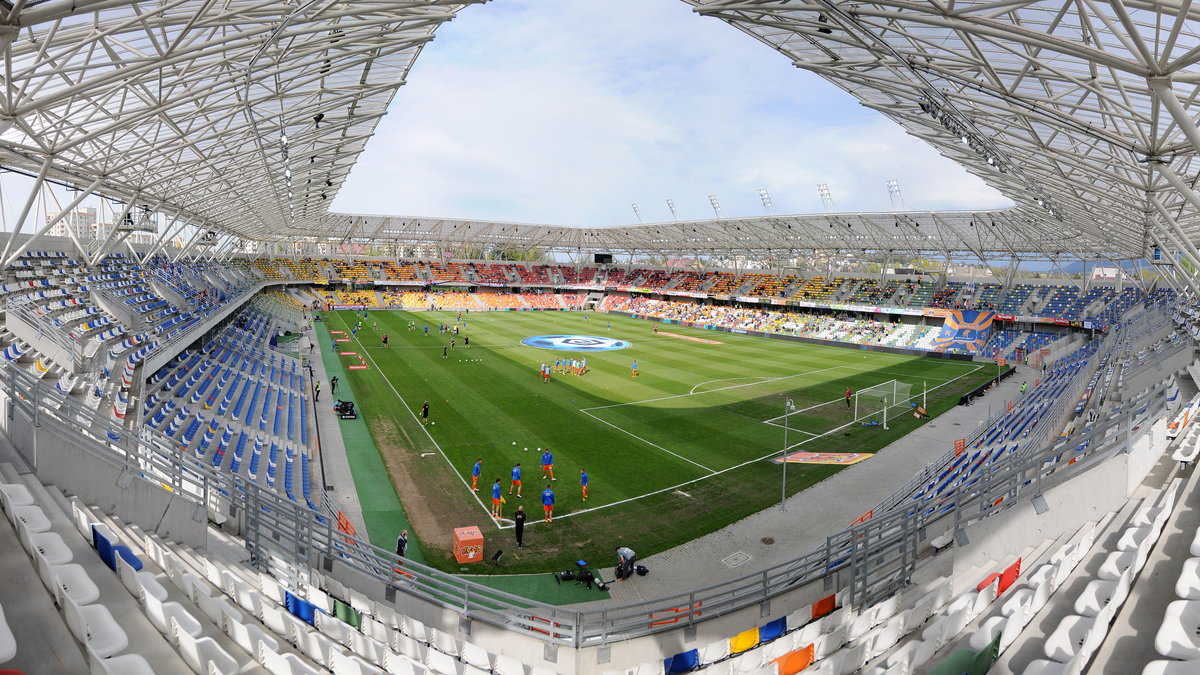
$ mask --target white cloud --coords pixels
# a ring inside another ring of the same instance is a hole
[[[711,217],[707,194],[717,195],[727,216],[761,214],[757,188],[770,189],[777,214],[820,211],[815,185],[829,182],[839,210],[879,210],[891,208],[883,181],[899,179],[909,208],[981,208],[1008,203],[983,183],[830,84],[792,67],[786,58],[723,23],[694,15],[686,4],[671,0],[511,1],[467,8],[426,48],[333,206],[337,211],[477,218],[528,222],[604,225],[634,222],[630,203],[639,203],[647,221],[670,219],[664,198],[674,198],[683,219]]]

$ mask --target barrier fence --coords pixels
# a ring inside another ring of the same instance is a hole
[[[1147,392],[1117,416],[1101,421],[1077,438],[1101,439],[1076,453],[1076,437],[1063,441],[1046,438],[1057,431],[1102,357],[1116,342],[1108,342],[1095,352],[1028,439],[1027,451],[986,474],[977,484],[949,489],[933,506],[905,498],[914,490],[889,498],[890,508],[875,508],[871,517],[828,537],[824,545],[788,561],[692,591],[608,608],[573,609],[543,604],[422,565],[370,544],[365,538],[339,530],[335,512],[318,513],[270,489],[220,471],[180,452],[178,445],[162,432],[144,427],[137,435],[114,433],[112,419],[55,390],[14,364],[4,363],[0,378],[13,407],[29,419],[35,434],[48,434],[77,450],[204,505],[211,521],[235,520],[255,566],[271,571],[273,561],[283,561],[295,570],[330,569],[335,559],[372,579],[389,595],[406,594],[452,610],[464,616],[562,646],[589,647],[674,629],[752,606],[848,569],[852,605],[864,606],[890,595],[908,583],[927,530],[946,517],[954,531],[1018,503],[1017,496],[1039,494],[1046,484],[1073,472],[1058,473],[1070,465],[1059,456],[1069,452],[1074,459],[1114,451],[1130,444],[1134,422],[1165,408],[1165,382]],[[1125,433],[1108,433],[1119,426]]]

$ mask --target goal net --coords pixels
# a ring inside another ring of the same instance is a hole
[[[869,422],[873,420],[881,424],[885,424],[887,420],[906,413],[912,405],[911,384],[894,379],[889,381],[860,390],[855,393],[854,417],[855,421]]]

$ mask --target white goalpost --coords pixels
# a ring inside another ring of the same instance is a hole
[[[889,381],[860,390],[854,394],[854,420],[868,423],[873,420],[886,428],[887,420],[905,412],[911,407],[912,397],[912,384],[893,379]]]

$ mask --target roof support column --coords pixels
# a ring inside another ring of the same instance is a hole
[[[11,255],[7,254],[10,247],[6,247],[6,253],[2,267],[8,267],[35,242],[55,225],[68,216],[70,212],[95,191],[100,185],[103,179],[98,178],[82,192],[44,226],[23,243],[13,250]],[[16,232],[10,238],[10,245]],[[44,172],[42,182],[44,185]]]
[[[1169,80],[1165,78],[1148,78],[1148,83],[1151,88],[1191,143],[1196,151],[1200,153],[1200,129],[1179,100],[1172,88]]]
[[[141,259],[144,264],[147,261],[161,249],[165,246],[176,233],[184,227],[185,223],[180,222],[180,215],[177,211],[153,245],[147,251]]]
[[[1183,249],[1187,251],[1200,269],[1200,253],[1179,226],[1176,221],[1162,204],[1156,195],[1151,194],[1147,196],[1162,220],[1161,225],[1181,241]],[[1188,190],[1192,197],[1194,205],[1200,210],[1200,196],[1196,195],[1194,191]],[[1160,169],[1167,168],[1163,165],[1159,165]]]
[[[134,193],[133,197],[128,200],[120,214],[114,218],[113,228],[110,231],[103,242],[98,245],[93,254],[86,258],[89,266],[93,266],[101,260],[105,253],[109,249],[108,245],[115,235],[117,231],[117,224],[123,222],[133,208],[134,204],[140,193]]]
[[[0,255],[0,259],[6,259],[11,249],[16,238],[20,233],[39,192],[44,182],[52,161],[52,156],[47,156],[42,165],[31,189],[26,202],[18,218],[15,226],[10,235],[3,251]]]
[[[194,233],[185,246],[181,250],[172,260],[173,263],[179,261],[192,247],[198,240],[200,236],[205,230],[197,226]]]
[[[1163,243],[1168,243],[1179,249],[1190,264],[1200,270],[1200,258],[1193,253],[1195,249],[1188,244],[1182,243],[1179,238],[1174,235],[1169,226],[1164,226],[1162,221],[1169,221],[1169,216],[1164,216],[1161,220],[1150,215],[1146,218],[1152,229]],[[1180,266],[1172,256],[1172,265],[1195,295],[1200,295],[1200,288],[1191,274]]]

